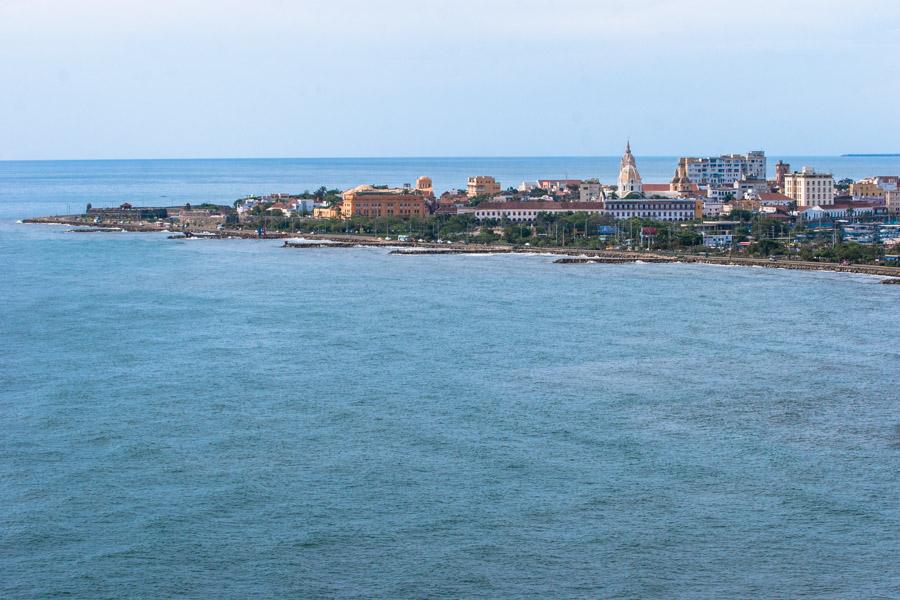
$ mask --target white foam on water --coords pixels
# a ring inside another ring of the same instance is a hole
[[[323,239],[313,239],[301,237],[295,238],[288,238],[284,241],[296,244],[314,244],[319,245],[340,243],[334,240],[322,238]]]

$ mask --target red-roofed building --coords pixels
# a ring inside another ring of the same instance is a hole
[[[286,202],[276,202],[266,209],[266,212],[282,212],[285,216],[289,215],[292,211],[292,205]]]

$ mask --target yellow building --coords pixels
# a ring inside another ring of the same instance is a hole
[[[426,216],[428,212],[424,194],[404,188],[375,187],[370,185],[361,185],[346,191],[342,194],[341,213],[342,218],[350,218],[354,216],[373,217],[394,217],[405,218]]]
[[[341,214],[341,206],[339,203],[329,207],[314,207],[313,212],[313,217],[318,218],[329,219],[340,218]]]
[[[854,197],[868,198],[875,197],[883,197],[886,192],[873,181],[868,179],[864,179],[857,182],[850,184],[849,189],[850,195]]]
[[[900,212],[900,190],[890,190],[884,192],[885,200],[885,204],[888,209],[890,213]]]
[[[493,176],[474,176],[468,178],[467,185],[467,196],[470,198],[481,196],[498,194],[501,190],[500,185]]]
[[[828,206],[834,204],[834,181],[831,174],[818,173],[810,167],[803,167],[801,171],[788,174],[784,176],[784,195],[796,201],[798,207]]]

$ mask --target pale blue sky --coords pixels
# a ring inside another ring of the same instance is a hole
[[[0,159],[177,157],[555,155],[610,155],[620,153],[627,136],[638,154],[702,154],[763,149],[772,154],[834,154],[848,152],[900,152],[900,3],[895,0],[813,1],[506,0],[396,1],[159,0],[0,0]]]

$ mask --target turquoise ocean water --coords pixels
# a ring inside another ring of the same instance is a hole
[[[243,194],[378,182],[398,184],[429,173],[440,188],[460,185],[476,169],[510,182],[541,177],[612,176],[618,159],[419,159],[0,163],[0,419],[0,596],[7,598],[87,597],[588,598],[892,598],[900,594],[897,570],[900,522],[900,290],[864,276],[692,265],[554,265],[550,256],[391,256],[381,249],[286,250],[276,241],[175,241],[156,234],[72,234],[57,226],[27,226],[15,220],[85,204],[229,201]],[[898,159],[797,159],[852,177],[900,172]],[[647,180],[669,177],[675,159],[638,159]]]

